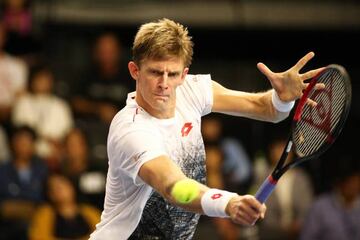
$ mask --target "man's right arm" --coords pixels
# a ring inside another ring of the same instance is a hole
[[[199,196],[191,202],[187,204],[180,204],[172,197],[171,192],[172,188],[176,182],[187,178],[178,166],[170,159],[166,156],[160,156],[144,163],[141,167],[138,174],[142,180],[152,187],[171,203],[190,211],[203,214],[206,214],[202,205],[202,198],[207,196],[205,193],[212,189],[198,182],[198,185],[200,192]],[[235,223],[247,225],[253,224],[259,217],[263,217],[266,209],[264,205],[260,204],[253,196],[247,195],[244,196],[234,195],[226,204],[225,212]]]

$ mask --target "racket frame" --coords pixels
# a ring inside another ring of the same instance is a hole
[[[283,151],[281,156],[272,172],[269,176],[263,183],[255,195],[255,197],[263,204],[272,192],[281,176],[289,169],[294,167],[305,161],[312,159],[317,158],[327,150],[334,142],[340,133],[348,116],[350,109],[352,95],[351,90],[351,85],[349,76],[345,69],[341,66],[336,64],[329,65],[322,71],[312,78],[308,86],[303,93],[303,95],[298,101],[292,122],[291,127],[291,132],[288,138],[287,143]],[[291,162],[284,165],[286,161],[287,157],[293,146],[293,131],[296,127],[297,123],[300,121],[303,108],[307,101],[308,96],[310,92],[315,86],[318,80],[320,75],[329,68],[333,68],[339,71],[343,77],[345,84],[345,103],[343,107],[343,111],[340,117],[339,122],[336,126],[332,133],[331,140],[321,146],[318,150],[311,154],[307,156],[301,157],[297,157]]]

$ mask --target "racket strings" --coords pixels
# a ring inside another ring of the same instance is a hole
[[[296,148],[296,152],[300,157],[309,156],[318,150],[322,145],[328,141],[331,141],[331,135],[341,118],[346,100],[346,87],[342,79],[342,75],[335,69],[333,69],[320,76],[317,82],[325,84],[325,89],[319,90],[312,89],[308,97],[319,103],[315,108],[306,104],[303,108],[303,111],[301,116],[301,120],[297,123],[293,133],[293,138]]]

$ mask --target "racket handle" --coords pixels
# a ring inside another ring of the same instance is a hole
[[[273,179],[274,178],[270,175],[263,183],[258,190],[255,195],[255,197],[260,203],[264,203],[271,194],[275,187],[277,183],[277,181]]]

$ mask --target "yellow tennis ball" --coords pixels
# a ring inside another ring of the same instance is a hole
[[[195,180],[187,179],[186,179],[176,182],[172,189],[171,193],[177,202],[184,204],[190,203],[191,202],[199,195],[200,191],[198,184]]]

